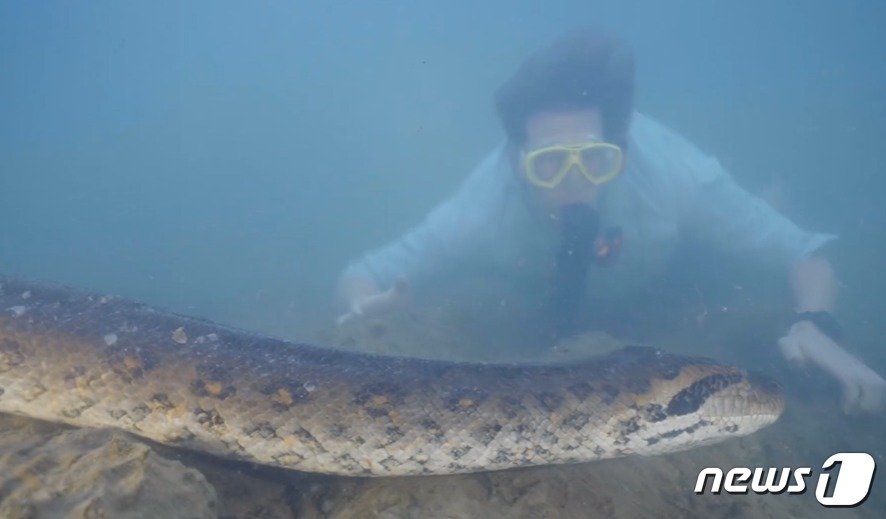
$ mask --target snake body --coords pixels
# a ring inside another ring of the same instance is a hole
[[[0,411],[86,427],[113,427],[165,444],[253,462],[311,472],[358,476],[445,474],[575,462],[637,454],[648,455],[680,450],[757,430],[777,419],[784,405],[778,386],[769,380],[708,360],[667,354],[651,348],[633,347],[571,365],[473,364],[352,353],[287,342],[193,318],[164,312],[120,298],[84,293],[64,287],[31,283],[0,276]]]

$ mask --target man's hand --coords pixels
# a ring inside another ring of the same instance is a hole
[[[845,413],[860,412],[873,412],[881,408],[886,400],[886,381],[861,361],[847,352],[809,321],[800,321],[792,325],[787,335],[779,340],[779,346],[786,359],[795,364],[811,362],[825,371],[839,381],[843,389],[843,407]]]
[[[400,278],[395,282],[394,286],[384,292],[371,292],[353,296],[348,303],[349,311],[337,317],[337,324],[340,326],[355,318],[379,315],[405,305],[410,298],[411,290],[408,281],[404,278]]]

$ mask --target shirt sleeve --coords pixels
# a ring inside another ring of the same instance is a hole
[[[720,248],[739,255],[751,257],[768,264],[779,265],[789,265],[808,256],[830,241],[836,239],[835,235],[803,230],[762,199],[753,195],[739,186],[717,161],[698,152],[688,169],[692,172],[693,194],[689,201],[686,214],[689,226],[704,238]]]
[[[448,265],[467,260],[476,253],[494,232],[496,216],[500,211],[505,180],[502,174],[503,151],[499,148],[482,161],[462,184],[454,195],[434,208],[422,222],[391,243],[365,254],[346,268],[344,276],[367,276],[382,287],[390,286],[397,278],[404,277],[414,283]]]

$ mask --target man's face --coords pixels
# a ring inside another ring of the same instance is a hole
[[[563,206],[576,203],[583,203],[594,207],[601,187],[589,181],[573,166],[562,182],[552,188],[539,187],[528,182],[524,159],[528,153],[541,148],[557,145],[573,145],[586,143],[590,140],[603,141],[602,119],[598,110],[594,108],[577,110],[541,112],[532,116],[527,123],[527,140],[521,152],[517,167],[520,178],[528,184],[529,191],[538,198],[545,210],[555,213]]]

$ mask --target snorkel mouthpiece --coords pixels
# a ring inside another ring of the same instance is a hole
[[[555,340],[573,333],[575,326],[575,317],[583,299],[587,279],[588,269],[593,257],[594,242],[599,230],[600,221],[598,212],[588,205],[578,203],[564,206],[560,211],[561,245],[556,254],[554,275],[549,294],[548,307],[553,335]]]

